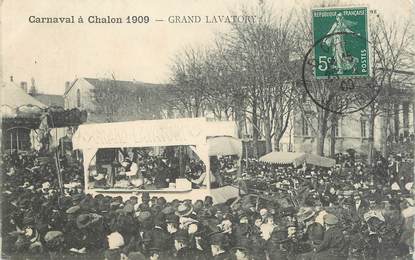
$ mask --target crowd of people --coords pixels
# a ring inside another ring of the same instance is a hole
[[[2,155],[2,258],[25,259],[225,259],[281,260],[324,259],[412,259],[415,210],[412,181],[399,165],[401,161],[410,162],[410,157],[397,159],[399,155],[384,161],[380,159],[371,167],[356,159],[342,161],[331,169],[304,165],[297,168],[292,166],[267,164],[254,159],[242,160],[242,174],[234,174],[236,161],[229,157],[216,159],[214,167],[224,174],[224,180],[241,186],[243,196],[232,202],[214,206],[213,198],[208,196],[203,200],[166,201],[165,197],[155,197],[145,191],[135,194],[127,199],[99,194],[95,196],[83,193],[83,171],[79,165],[66,165],[61,170],[65,185],[61,188],[57,177],[55,163],[31,152],[6,154]],[[195,161],[189,170],[201,171]]]

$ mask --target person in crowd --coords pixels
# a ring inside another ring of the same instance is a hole
[[[5,255],[37,259],[169,259],[248,259],[252,260],[275,259],[380,259],[410,259],[413,254],[414,187],[412,179],[404,178],[395,184],[389,180],[387,160],[377,159],[376,171],[386,171],[385,175],[374,175],[369,166],[354,157],[338,156],[337,160],[341,167],[325,168],[304,166],[300,168],[263,163],[253,158],[243,162],[242,177],[250,193],[242,196],[231,205],[217,205],[213,197],[207,196],[202,201],[191,198],[170,201],[160,195],[156,197],[146,192],[126,198],[101,194],[93,196],[83,192],[83,172],[80,166],[64,168],[64,184],[79,183],[75,186],[66,187],[62,193],[52,163],[40,161],[38,153],[15,153],[2,155],[2,239],[2,250]],[[234,167],[231,158],[217,158],[217,169],[225,182],[239,181],[226,174]],[[162,161],[143,155],[138,168],[157,169]],[[399,163],[409,160],[411,155],[402,153]],[[191,168],[200,171],[201,167],[195,160]]]
[[[179,230],[181,231],[176,232],[174,236],[174,246],[176,251],[175,252],[175,259],[194,260],[204,259],[203,258],[203,254],[198,249],[190,247],[190,240],[188,232],[184,230]]]
[[[324,221],[325,229],[323,240],[315,249],[316,255],[316,259],[326,260],[346,260],[348,253],[348,248],[347,243],[344,236],[342,232],[337,225],[339,221],[335,215],[329,213],[323,216]]]

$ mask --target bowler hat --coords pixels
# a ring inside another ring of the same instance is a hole
[[[242,250],[246,252],[248,252],[250,247],[250,240],[248,238],[244,237],[242,237],[237,240],[234,246],[234,247],[231,248],[231,251]]]
[[[271,232],[270,240],[271,242],[279,244],[286,242],[287,242],[288,236],[287,230],[285,228],[283,229],[274,229],[272,233]]]
[[[165,214],[160,214],[156,215],[153,219],[153,223],[158,226],[160,226],[166,223],[166,219],[164,215]]]
[[[179,216],[178,216],[174,214],[170,214],[166,216],[166,223],[179,223]]]

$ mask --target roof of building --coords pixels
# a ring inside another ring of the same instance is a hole
[[[48,106],[55,106],[64,107],[64,97],[60,95],[44,94],[37,94],[33,96],[33,97],[44,104]]]
[[[88,78],[83,78],[91,84],[95,86],[102,86],[119,87],[134,88],[134,89],[138,87],[163,87],[166,85],[159,84],[147,83],[139,81],[130,81],[116,80],[108,79]]]
[[[144,88],[163,88],[167,86],[166,84],[159,84],[149,83],[138,81],[133,81],[115,80],[107,78],[95,78],[83,77],[84,81],[85,80],[92,85],[98,87],[96,86],[116,87],[127,88],[131,89]],[[78,80],[82,78],[79,78],[72,82],[72,83],[69,88],[65,91],[64,96],[69,92],[77,81]]]

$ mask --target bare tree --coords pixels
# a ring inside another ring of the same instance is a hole
[[[200,48],[197,49],[190,47],[185,49],[180,53],[178,53],[173,61],[171,68],[172,73],[171,80],[172,84],[171,89],[174,94],[175,98],[173,102],[178,105],[177,109],[183,112],[183,116],[192,117],[198,117],[203,115],[206,109],[207,95],[207,86],[208,88],[206,69],[206,52]]]
[[[389,151],[387,142],[391,140],[390,127],[390,118],[400,112],[396,105],[400,103],[402,96],[396,93],[395,89],[404,87],[407,82],[413,80],[413,75],[409,73],[401,73],[410,69],[414,61],[413,43],[415,39],[412,20],[408,20],[401,23],[393,21],[388,24],[378,15],[372,19],[371,37],[372,51],[373,57],[371,83],[380,88],[379,94],[366,110],[368,115],[369,129],[368,141],[369,147],[368,162],[371,164],[373,160],[374,150],[374,143],[375,121],[378,116],[382,116],[383,122],[381,127],[382,135],[381,146],[382,154],[387,158]]]
[[[244,108],[253,127],[254,154],[257,155],[256,147],[259,138],[262,133],[266,144],[266,152],[272,151],[272,145],[273,137],[276,144],[276,149],[279,149],[278,144],[288,125],[294,95],[293,86],[291,82],[291,75],[288,70],[289,66],[289,55],[295,31],[292,27],[292,13],[280,17],[278,21],[272,14],[272,9],[261,2],[255,11],[257,15],[257,23],[247,24],[234,23],[231,32],[221,37],[221,53],[226,63],[234,75],[239,75],[240,88],[243,89],[244,99],[247,104]]]

